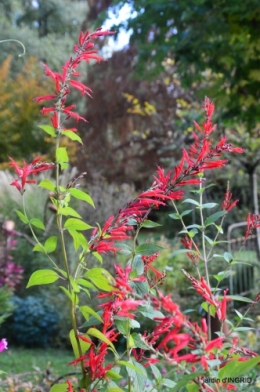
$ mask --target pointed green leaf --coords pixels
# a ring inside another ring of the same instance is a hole
[[[133,253],[133,252],[130,246],[126,244],[122,243],[121,245],[120,243],[120,248],[117,253],[123,255],[129,255]]]
[[[87,334],[95,337],[101,341],[105,342],[108,346],[110,346],[114,353],[116,353],[116,350],[113,344],[102,332],[95,328],[90,328],[89,330],[88,328]]]
[[[102,319],[99,314],[94,311],[93,309],[88,306],[80,306],[79,309],[82,314],[85,318],[87,320],[88,320],[90,315],[91,315],[100,321],[103,322]]]
[[[56,137],[56,133],[55,128],[49,125],[38,125],[38,127],[45,131],[45,132],[53,137]]]
[[[68,384],[66,383],[59,383],[61,384],[56,384],[52,386],[49,392],[67,392],[68,390]]]
[[[136,366],[133,363],[122,360],[121,360],[117,362],[118,364],[123,365],[126,367],[136,371],[137,372],[143,375],[145,375],[145,372],[144,372]]]
[[[222,216],[226,215],[226,211],[219,211],[209,216],[205,221],[205,226],[207,226],[211,224],[221,217],[224,217]]]
[[[59,286],[60,288],[66,295],[74,305],[77,305],[79,303],[79,299],[76,293],[74,292],[70,293],[70,291],[66,288],[63,286]]]
[[[62,207],[60,206],[57,213],[60,215],[67,216],[72,216],[77,218],[81,218],[81,217],[73,208],[69,207]]]
[[[44,252],[42,253],[47,253],[45,249],[44,245],[43,245],[39,243],[40,244],[36,244],[33,249],[33,251]]]
[[[40,229],[45,230],[45,227],[43,223],[40,219],[36,218],[32,218],[30,221],[31,225],[32,225]]]
[[[121,388],[117,387],[110,387],[112,388],[108,388],[107,392],[124,392]],[[109,371],[105,373],[107,374],[106,375],[108,375],[109,372],[112,372],[110,371]]]
[[[118,380],[122,378],[122,376],[114,371],[110,370],[108,370],[105,375],[105,377],[107,377],[112,380]],[[124,392],[124,391],[117,387],[113,387],[108,389],[108,392],[110,391],[111,392]]]
[[[86,193],[81,190],[75,188],[71,188],[67,190],[69,191],[69,193],[75,198],[81,200],[82,200],[93,206],[95,209],[94,203],[91,197]]]
[[[80,354],[77,340],[75,336],[74,330],[72,329],[69,334],[70,341],[72,346],[75,357],[75,358],[79,358],[80,356]],[[79,338],[79,342],[81,349],[82,353],[86,353],[91,345],[91,344],[80,339]],[[88,335],[84,334],[81,335],[87,338],[87,339],[91,341],[91,339]]]
[[[29,222],[28,218],[21,212],[19,210],[15,210],[18,216],[23,223],[28,224]]]
[[[68,137],[70,139],[74,141],[78,141],[79,143],[83,144],[82,140],[78,134],[70,130],[64,130],[66,131],[62,131],[62,135],[64,135]]]
[[[88,249],[88,243],[86,238],[83,234],[76,231],[77,230],[69,229],[68,231],[72,237],[73,238],[74,246],[75,250],[77,251],[79,249],[80,245],[84,251],[87,251]]]
[[[88,279],[98,288],[104,291],[108,291],[109,292],[113,290],[114,290],[114,286],[113,286],[115,283],[114,279],[110,273],[104,269],[100,268],[92,268],[91,270],[87,271],[84,275],[84,277]]]
[[[78,285],[89,288],[90,289],[95,289],[95,286],[93,284],[86,280],[82,278],[78,278],[76,281]]]
[[[49,284],[55,282],[57,279],[58,281],[59,276],[55,271],[46,269],[42,269],[42,270],[35,271],[31,276],[27,285],[26,288],[37,285]]]
[[[58,240],[57,236],[51,236],[53,237],[49,237],[45,242],[44,246],[46,253],[50,253],[54,251],[55,251],[57,244],[57,240]]]
[[[153,255],[153,254],[158,252],[165,248],[156,244],[150,243],[144,243],[146,244],[139,245],[136,249],[136,254],[147,255]]]
[[[56,162],[60,164],[60,163],[64,163],[68,162],[68,155],[66,149],[66,147],[59,147],[56,151]]]
[[[173,214],[169,214],[169,216],[171,219],[178,220],[181,218],[181,215],[176,213],[171,213]]]
[[[258,364],[260,360],[259,356],[242,362],[238,360],[233,360],[229,362],[223,367],[219,370],[219,378],[222,379],[226,377],[236,377],[244,375]]]
[[[172,392],[179,392],[181,387],[185,386],[191,381],[205,374],[204,372],[200,371],[196,372],[191,373],[193,374],[183,375],[180,381],[175,385],[171,391]]]
[[[195,205],[198,206],[200,205],[198,202],[192,199],[189,198],[184,200],[183,199],[182,203],[190,203]]]
[[[92,252],[92,254],[102,265],[103,260],[101,255],[97,252]]]
[[[201,206],[202,208],[202,209],[206,208],[210,208],[208,209],[216,207],[218,204],[216,203],[206,203]]]
[[[56,188],[55,184],[51,181],[49,179],[45,179],[41,181],[38,186],[44,188],[53,192],[55,192]]]
[[[65,222],[64,227],[68,230],[77,230],[82,231],[87,230],[92,228],[93,227],[89,225],[81,220],[74,218],[70,218]]]
[[[149,350],[149,347],[148,342],[147,344],[143,338],[142,340],[142,335],[138,333],[134,332],[135,333],[131,333],[133,334],[131,335],[134,342],[135,346],[136,347],[147,350]],[[120,329],[119,331],[121,332]]]
[[[157,223],[150,220],[146,220],[142,225],[142,227],[147,228],[152,228],[160,226],[162,226],[162,225]]]
[[[186,210],[181,213],[181,217],[182,217],[192,212],[194,210],[190,209],[188,210]]]
[[[233,258],[234,259],[231,253],[227,252],[224,253],[224,258],[228,263],[232,262]]]

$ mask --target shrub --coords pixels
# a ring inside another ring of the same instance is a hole
[[[38,296],[29,296],[26,298],[20,298],[14,295],[13,302],[15,309],[13,315],[8,319],[4,326],[6,330],[5,336],[7,336],[9,342],[22,345],[29,347],[46,347],[51,342],[52,342],[57,334],[58,330],[59,315],[56,309],[44,299]]]

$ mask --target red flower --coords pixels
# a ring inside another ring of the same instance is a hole
[[[28,180],[28,176],[31,174],[36,175],[37,173],[51,169],[55,166],[53,163],[41,162],[39,162],[41,158],[39,157],[34,159],[31,164],[26,164],[28,163],[24,162],[23,167],[19,167],[17,163],[10,157],[9,158],[11,161],[10,166],[13,166],[20,179],[15,179],[10,185],[14,186],[19,190],[21,194],[23,194],[25,190],[25,184],[28,183],[36,183],[36,181],[34,180]]]

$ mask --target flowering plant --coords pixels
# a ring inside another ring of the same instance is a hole
[[[168,173],[159,167],[151,187],[126,204],[116,215],[109,218],[102,228],[98,226],[94,228],[82,220],[77,211],[69,206],[72,197],[94,205],[91,196],[78,188],[85,172],[72,179],[65,187],[60,185],[60,173],[68,167],[69,158],[65,147],[60,146],[61,139],[66,137],[76,142],[82,143],[76,129],[65,128],[64,123],[68,118],[87,121],[74,111],[75,105],[65,106],[72,87],[84,94],[91,95],[91,89],[75,78],[80,76],[77,68],[82,61],[101,60],[94,48],[94,39],[112,33],[98,29],[92,33],[80,33],[78,44],[74,48],[74,55],[64,65],[61,73],[54,72],[44,63],[45,74],[55,82],[54,94],[34,98],[39,103],[46,100],[54,101],[53,105],[42,109],[42,115],[50,114],[51,125],[41,125],[41,129],[56,140],[55,163],[41,162],[39,157],[21,167],[11,158],[11,165],[19,176],[11,184],[23,195],[24,211],[16,211],[23,223],[29,226],[36,243],[33,250],[45,254],[53,268],[35,271],[32,275],[27,286],[62,282],[60,288],[68,298],[72,327],[69,335],[75,358],[69,364],[80,368],[81,374],[78,383],[72,380],[51,386],[51,392],[122,391],[154,391],[165,390],[178,391],[187,384],[188,391],[223,391],[237,387],[228,381],[228,377],[238,377],[257,365],[260,360],[256,353],[238,346],[238,339],[226,336],[224,328],[227,321],[226,310],[230,298],[227,291],[219,292],[219,283],[227,274],[222,271],[217,279],[217,287],[211,287],[208,265],[213,258],[212,251],[218,240],[224,218],[237,202],[232,202],[232,194],[227,190],[221,210],[205,218],[204,210],[214,207],[213,203],[203,203],[204,182],[204,172],[223,167],[228,161],[222,157],[223,153],[243,153],[242,149],[229,144],[224,136],[215,146],[209,138],[215,129],[212,119],[215,105],[206,97],[203,107],[207,119],[201,126],[195,122],[194,142],[188,150],[184,149],[180,163]],[[194,276],[183,270],[191,285],[202,298],[207,317],[199,324],[190,320],[168,294],[164,295],[160,288],[166,276],[152,265],[162,247],[154,243],[136,244],[140,229],[156,227],[156,223],[148,219],[150,212],[171,202],[177,212],[170,217],[181,220],[184,237],[181,242],[185,248],[174,253],[187,253],[194,268]],[[34,228],[45,230],[43,222],[37,218],[29,217],[26,212],[26,185],[37,181],[28,178],[41,172],[55,169],[55,181],[44,179],[37,185],[52,192],[51,200],[55,211],[58,235],[47,238],[43,244],[38,238]],[[185,185],[198,186],[199,201],[188,199],[182,201],[193,205],[200,213],[200,225],[185,226],[183,217],[192,211],[178,212],[176,201],[183,199]],[[98,263],[102,263],[102,256],[110,252],[115,255],[120,252],[129,257],[126,266],[116,263],[114,276],[98,264],[91,268],[89,261],[92,254]],[[100,301],[97,310],[81,302],[80,292],[96,296]],[[140,333],[139,316],[152,320],[151,330]],[[212,339],[210,325],[212,316],[220,322],[217,338]],[[259,223],[258,217],[249,216],[246,238]],[[66,234],[72,238],[75,252],[73,260],[68,256]],[[125,345],[123,353],[118,353],[115,344],[121,335],[124,339]],[[205,234],[209,225],[217,229],[213,241]],[[63,262],[63,269],[51,253],[60,248],[59,256]],[[82,328],[78,324],[78,314],[82,315],[86,321]],[[194,237],[201,233],[201,250]],[[83,233],[93,228],[89,241]],[[123,242],[130,240],[134,230],[132,246]],[[259,294],[255,301],[251,301],[250,306],[254,306],[259,299]],[[181,380],[177,380],[175,372],[182,376]],[[205,277],[200,274],[203,266]],[[231,324],[232,331],[238,330]],[[221,218],[221,224],[214,223]],[[162,362],[166,367],[162,371]],[[244,318],[241,314],[240,324]]]

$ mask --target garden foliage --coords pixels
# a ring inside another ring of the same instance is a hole
[[[227,309],[230,299],[240,299],[228,296],[228,289],[220,290],[219,285],[235,262],[231,254],[216,255],[213,248],[218,244],[223,222],[227,214],[237,204],[237,200],[233,201],[231,191],[227,189],[220,211],[212,213],[215,203],[204,203],[203,194],[206,188],[205,173],[224,167],[227,162],[223,157],[223,153],[243,153],[242,148],[233,146],[224,136],[214,145],[211,140],[211,134],[216,130],[212,120],[214,105],[207,97],[204,102],[205,122],[201,125],[194,122],[193,142],[188,150],[184,149],[180,163],[168,172],[159,167],[150,187],[125,204],[116,214],[109,217],[103,226],[93,227],[82,220],[80,215],[70,204],[71,199],[75,198],[94,207],[94,202],[89,194],[80,189],[80,182],[87,173],[82,173],[72,179],[63,187],[60,182],[60,173],[68,167],[69,159],[66,148],[60,144],[64,137],[81,144],[81,139],[76,129],[66,129],[65,120],[87,121],[75,111],[75,105],[66,103],[72,89],[77,89],[84,95],[92,95],[91,89],[78,80],[80,62],[102,61],[93,47],[96,39],[111,33],[98,29],[92,33],[81,33],[73,55],[64,65],[60,74],[44,64],[45,74],[53,80],[55,87],[53,93],[35,98],[36,102],[52,101],[51,105],[43,106],[41,113],[50,117],[51,125],[43,125],[39,127],[56,141],[55,162],[46,162],[37,157],[30,163],[24,162],[22,166],[10,158],[17,177],[11,184],[20,192],[24,206],[23,211],[16,211],[22,222],[31,229],[36,244],[33,250],[45,254],[52,268],[35,271],[30,278],[27,287],[57,283],[67,298],[72,327],[69,334],[74,356],[69,364],[80,369],[79,381],[71,380],[52,386],[51,392],[120,391],[158,391],[165,390],[178,391],[186,387],[188,391],[224,391],[237,388],[238,377],[245,374],[257,365],[260,359],[256,353],[239,345],[239,340],[230,333],[241,331],[240,324],[249,317],[240,313],[237,326],[227,320]],[[163,293],[162,288],[166,277],[165,272],[157,270],[153,264],[162,248],[152,242],[136,243],[140,229],[151,229],[159,225],[148,218],[152,210],[168,204],[172,204],[176,211],[171,218],[180,220],[183,226],[181,249],[174,254],[186,253],[193,267],[192,274],[183,269],[183,273],[202,300],[202,305],[208,315],[199,323],[193,322],[170,296]],[[52,192],[50,199],[56,212],[57,233],[40,242],[35,230],[45,231],[45,225],[39,218],[28,215],[26,211],[26,187],[36,182],[34,175],[50,170],[55,171],[55,180],[44,179],[37,185]],[[102,267],[102,259],[107,253],[124,254],[128,262],[124,265],[115,261],[113,274]],[[226,259],[226,269],[214,275],[215,285],[211,286],[208,265],[218,258]],[[260,224],[259,216],[249,215],[245,241]],[[191,213],[194,208],[199,211],[200,220],[198,224],[185,226],[185,216]],[[219,323],[218,338],[212,339],[210,326],[211,317],[215,317]],[[149,330],[140,332],[140,316],[152,320]],[[194,186],[195,198],[184,199],[184,188],[188,185]],[[65,233],[69,235],[74,247],[74,256],[69,255]],[[63,267],[51,256],[59,245]],[[253,300],[240,298],[248,303],[248,311],[258,303],[260,295]],[[121,336],[124,340],[124,350],[119,353],[115,345]],[[100,301],[96,309],[90,306],[88,298],[94,296]],[[180,200],[189,208],[180,214],[177,207]],[[209,226],[216,231],[212,239],[206,234]],[[78,324],[79,314],[86,320],[82,326]],[[91,234],[88,241],[85,232],[90,230]],[[86,293],[84,302],[80,293]],[[230,326],[230,332],[225,327],[228,322]],[[90,261],[93,256],[96,264]]]

